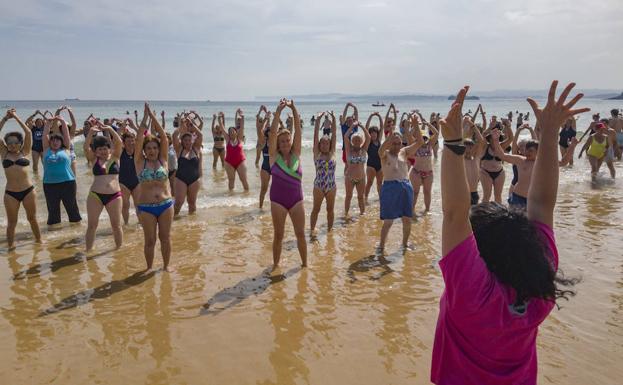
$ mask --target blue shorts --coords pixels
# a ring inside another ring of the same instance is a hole
[[[380,205],[380,216],[381,220],[391,219],[395,219],[403,217],[413,217],[413,212],[414,192],[409,180],[405,179],[401,180],[384,181],[381,188]]]
[[[524,209],[524,211],[527,207],[527,198],[516,194],[514,193],[513,192],[508,200],[509,206],[511,206],[514,208]]]

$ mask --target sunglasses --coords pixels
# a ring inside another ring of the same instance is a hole
[[[19,140],[15,139],[11,140],[7,140],[6,143],[8,145],[17,145],[22,143]]]

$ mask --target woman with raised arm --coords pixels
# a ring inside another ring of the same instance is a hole
[[[437,144],[438,136],[438,132],[436,128],[429,123],[418,113],[416,113],[422,122],[423,128],[428,130],[432,135],[422,135],[417,118],[412,118],[412,133],[411,137],[416,137],[421,136],[424,144],[417,149],[414,155],[412,165],[409,174],[409,178],[412,184],[414,191],[414,197],[413,204],[414,210],[418,198],[420,187],[422,187],[423,191],[425,207],[425,211],[429,212],[432,199],[433,169],[432,160],[432,148]]]
[[[138,198],[138,189],[139,183],[136,171],[134,158],[136,138],[138,130],[133,119],[129,118],[126,121],[127,125],[122,131],[121,140],[122,138],[123,149],[120,156],[119,165],[119,180],[122,196],[122,217],[126,226],[129,222],[130,198],[135,206]]]
[[[279,103],[272,121],[269,137],[269,149],[272,181],[270,189],[271,209],[274,230],[273,249],[273,255],[274,269],[278,266],[280,260],[286,219],[289,215],[292,222],[297,240],[297,245],[303,267],[307,267],[307,245],[304,232],[305,222],[305,213],[303,201],[302,180],[302,168],[300,162],[302,135],[299,115],[293,101],[282,99]],[[290,108],[294,116],[293,133],[287,130],[278,130],[281,113],[286,106]]]
[[[271,177],[271,171],[269,149],[269,131],[271,126],[269,110],[265,109],[264,112],[264,117],[261,122],[261,125],[258,131],[258,144],[261,145],[262,162],[260,174],[260,183],[259,208],[262,210],[266,193],[267,193]]]
[[[31,130],[32,138],[32,146],[31,150],[32,158],[32,169],[35,174],[38,174],[38,166],[42,159],[43,147],[43,134],[45,123],[45,116],[38,110],[26,120],[26,126]],[[35,119],[38,114],[40,117]]]
[[[370,191],[375,180],[376,180],[377,193],[379,197],[383,180],[383,176],[379,151],[383,138],[382,130],[383,122],[381,115],[377,112],[370,115],[366,123],[366,128],[370,135],[370,141],[367,152],[366,175],[365,200],[366,204],[367,204]],[[378,117],[379,122],[379,126],[370,126],[371,121],[374,117]]]
[[[501,123],[497,121],[497,117],[493,116],[488,129],[483,134],[487,143],[484,154],[481,158],[480,180],[483,188],[483,197],[482,202],[489,202],[493,191],[495,202],[502,204],[502,194],[505,178],[505,172],[501,158],[495,155],[491,145],[491,131],[496,130],[501,131],[503,128]],[[512,143],[513,137],[512,132],[509,136],[501,137],[502,142],[501,145],[504,150]]]
[[[201,149],[203,138],[202,134],[198,127],[189,117],[185,116],[180,119],[180,127],[173,132],[173,144],[178,158],[174,192],[175,201],[174,210],[174,215],[178,215],[186,199],[188,200],[189,214],[193,214],[196,210],[196,202],[200,186],[201,168],[202,162]]]
[[[335,116],[333,112],[327,113],[331,118],[332,124],[330,135],[324,134],[319,138],[320,122],[325,114],[324,112],[317,116],[315,120],[313,148],[314,160],[316,175],[314,180],[313,201],[313,207],[310,219],[310,234],[314,237],[318,215],[323,201],[326,197],[326,202],[328,231],[331,231],[334,219],[334,208],[336,193],[335,173],[336,165],[335,153],[337,125]]]
[[[384,120],[384,124],[383,128],[385,137],[388,137],[395,131],[397,122],[397,111],[394,104],[391,103],[386,113]]]
[[[402,247],[407,248],[413,213],[413,189],[408,177],[408,158],[413,156],[419,147],[424,145],[420,135],[413,141],[408,130],[405,134],[407,142],[412,143],[405,147],[402,144],[404,140],[399,132],[394,131],[382,144],[379,153],[382,162],[383,182],[380,199],[380,218],[383,222],[380,239],[379,250],[383,251],[385,247],[385,241],[395,219],[401,218],[403,228]],[[413,121],[413,126],[418,126],[417,121]],[[412,119],[418,119],[413,114]]]
[[[441,123],[445,149],[442,154],[441,181],[443,215],[442,234],[442,259],[439,263],[445,283],[445,289],[441,299],[432,357],[431,381],[436,384],[537,384],[536,338],[539,326],[551,311],[557,300],[573,293],[560,287],[574,283],[557,275],[558,254],[552,229],[559,175],[557,141],[559,128],[566,119],[589,109],[571,109],[583,95],[577,95],[568,104],[564,103],[574,84],[566,87],[559,99],[555,100],[557,82],[553,81],[550,90],[547,105],[541,110],[534,100],[528,98],[542,131],[528,196],[527,216],[496,203],[483,203],[470,209],[468,187],[465,177],[461,120],[461,110],[468,86],[460,91],[447,116]]]
[[[480,160],[483,155],[486,148],[486,142],[481,132],[481,127],[476,126],[470,116],[466,115],[463,120],[463,124],[464,136],[465,134],[465,127],[469,125],[468,132],[468,137],[463,139],[463,143],[465,146],[464,163],[466,176],[470,193],[471,206],[478,204],[480,199],[478,191],[478,187],[480,179]],[[483,122],[483,126],[486,126],[486,119],[483,111],[481,111]],[[476,118],[476,112],[473,117]]]
[[[256,115],[256,136],[257,134],[256,153],[255,164],[256,168],[259,167],[259,160],[263,153],[263,149],[268,141],[261,143],[261,139],[264,135],[265,128],[266,114],[268,112],[265,105],[261,105],[257,114]],[[262,113],[265,115],[262,118]]]
[[[152,269],[155,251],[156,237],[160,240],[164,271],[172,271],[169,266],[171,250],[170,231],[173,218],[173,204],[168,177],[168,151],[169,145],[164,130],[153,113],[149,108],[149,104],[145,103],[144,117],[136,140],[135,155],[135,165],[139,182],[139,194],[137,208],[138,215],[144,234],[144,252],[148,271]],[[146,117],[150,117],[152,128],[159,136],[147,135],[148,129],[146,122]]]
[[[88,226],[86,232],[86,252],[90,251],[93,246],[101,212],[105,208],[109,217],[115,243],[117,249],[121,247],[123,239],[123,233],[121,225],[123,199],[119,179],[120,169],[119,165],[123,147],[122,140],[113,128],[94,121],[84,144],[84,153],[89,162],[93,164],[93,181],[87,199]],[[107,136],[95,136],[99,132],[107,132]]]
[[[70,222],[74,223],[82,221],[79,211],[76,199],[77,187],[74,173],[72,169],[72,160],[69,145],[71,141],[68,128],[64,119],[59,116],[53,116],[45,125],[43,137],[43,167],[44,171],[43,180],[43,186],[48,212],[47,224],[50,226],[60,223],[61,219],[60,205],[62,200]],[[61,134],[57,133],[50,134],[50,129],[52,125],[60,125],[60,130]]]
[[[359,127],[359,121],[354,121],[344,136],[343,140],[345,144],[345,150],[347,161],[347,168],[345,178],[345,188],[346,192],[345,201],[345,217],[348,217],[353,191],[356,188],[359,207],[361,216],[365,213],[365,175],[366,177],[365,167],[367,160],[367,153],[370,141],[370,135],[366,128],[361,126],[363,134],[358,132],[353,134]]]
[[[60,116],[63,110],[67,111],[68,115],[70,119],[70,125],[68,125],[69,139],[70,139],[69,148],[71,160],[71,168],[73,172],[74,176],[77,175],[77,159],[73,142],[74,137],[77,130],[77,125],[75,117],[72,110],[70,106],[62,105],[56,112],[55,116]],[[54,122],[51,130],[52,133],[60,133],[60,126],[58,122]]]
[[[343,113],[340,117],[341,137],[343,139],[345,134],[352,125],[353,121],[358,121],[358,109],[353,103],[349,102],[345,106]],[[346,171],[348,164],[346,157],[345,147],[345,143],[343,140],[342,147],[342,160],[344,164],[344,171],[346,174]],[[348,115],[349,108],[353,107],[353,115]]]
[[[212,168],[216,169],[218,161],[220,158],[221,166],[224,167],[225,147],[225,137],[220,124],[217,124],[217,116],[215,113],[212,120],[211,129],[213,140],[213,147],[212,151],[213,157],[213,161]]]
[[[611,145],[608,133],[608,128],[603,122],[595,124],[594,133],[590,135],[585,146],[587,149],[586,153],[591,167],[591,176],[594,180],[598,173],[606,157],[607,152]],[[582,154],[580,151],[580,158]]]
[[[244,137],[244,126],[242,126],[238,129],[232,126],[225,133],[225,118],[223,113],[221,111],[219,118],[219,124],[226,141],[225,168],[228,178],[228,187],[230,191],[234,189],[235,179],[237,173],[245,191],[249,190],[247,179],[246,157],[244,151],[243,145]]]
[[[565,157],[566,154],[570,147],[571,139],[576,137],[577,133],[576,128],[576,120],[572,117],[567,120],[564,124],[559,134],[559,145],[561,157]],[[568,164],[573,165],[573,156]]]
[[[4,140],[0,139],[0,155],[6,179],[6,184],[4,198],[4,203],[7,216],[7,227],[6,231],[8,247],[11,251],[15,246],[14,239],[20,205],[23,205],[36,243],[41,243],[41,234],[36,218],[36,197],[33,185],[28,170],[30,163],[28,157],[31,152],[32,133],[30,128],[19,119],[14,110],[8,110],[6,114],[0,121],[0,132],[7,120],[14,119],[23,131],[23,134],[18,132],[10,132],[4,135]]]

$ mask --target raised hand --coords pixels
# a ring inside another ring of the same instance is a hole
[[[461,119],[463,115],[462,112],[462,108],[465,97],[469,89],[469,86],[465,86],[458,93],[454,103],[452,105],[450,110],[445,118],[440,120],[439,123],[441,127],[441,133],[445,141],[454,141],[462,139],[462,128]]]
[[[540,109],[536,101],[531,98],[527,99],[533,110],[535,116],[542,130],[556,130],[556,133],[566,120],[578,114],[590,111],[590,108],[571,109],[584,95],[580,93],[575,96],[566,105],[565,102],[567,97],[575,85],[575,83],[571,83],[567,85],[557,101],[555,97],[558,81],[554,80],[551,84],[546,105],[543,109]]]

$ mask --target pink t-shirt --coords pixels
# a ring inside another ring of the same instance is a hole
[[[474,235],[470,236],[458,245],[439,262],[446,287],[440,301],[440,308],[433,349],[431,379],[434,384],[515,385],[537,384],[536,338],[539,326],[553,308],[554,302],[534,299],[528,302],[522,312],[514,308],[515,291],[511,288],[499,282],[489,270],[480,255]],[[544,224],[535,222],[550,252],[554,269],[558,268],[558,254],[552,229]]]

